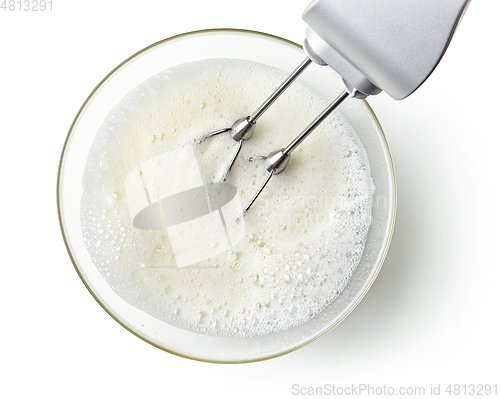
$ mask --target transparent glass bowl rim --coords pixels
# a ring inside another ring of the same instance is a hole
[[[300,348],[315,340],[328,332],[344,320],[363,298],[375,280],[383,264],[390,245],[395,222],[396,206],[396,189],[395,174],[392,159],[384,133],[376,116],[366,100],[361,100],[377,125],[382,139],[387,150],[388,161],[390,165],[392,194],[391,203],[393,203],[389,229],[379,262],[374,268],[374,273],[362,292],[358,293],[356,302],[352,304],[350,308],[346,310],[341,318],[324,330],[311,337],[307,342],[303,342],[290,349],[267,356],[242,360],[229,361],[225,360],[221,361],[188,355],[168,349],[153,342],[135,331],[120,320],[98,297],[93,291],[80,271],[78,263],[71,250],[65,228],[64,218],[62,214],[61,199],[61,176],[64,166],[64,160],[68,144],[73,133],[75,125],[79,119],[82,112],[86,106],[93,98],[98,90],[121,68],[132,60],[155,47],[176,39],[196,35],[208,33],[222,33],[226,32],[259,35],[280,41],[301,49],[299,44],[277,36],[257,31],[226,28],[217,28],[187,32],[164,39],[142,49],[125,60],[108,73],[89,95],[84,102],[77,113],[67,134],[60,158],[57,180],[57,204],[60,227],[65,245],[70,258],[80,278],[94,298],[107,313],[128,331],[152,345],[167,352],[183,357],[195,360],[216,363],[244,363],[264,360],[280,356]]]

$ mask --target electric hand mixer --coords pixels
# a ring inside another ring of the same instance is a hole
[[[471,0],[314,0],[303,13],[302,17],[308,25],[304,47],[307,57],[252,115],[237,120],[232,127],[218,130],[203,136],[201,141],[227,131],[239,145],[226,170],[225,180],[241,149],[243,142],[251,138],[257,121],[273,103],[311,63],[330,66],[340,75],[345,89],[324,111],[291,142],[285,147],[271,152],[267,157],[261,157],[268,176],[244,210],[243,215],[247,212],[273,176],[284,172],[293,151],[348,97],[362,99],[379,93],[383,90],[396,100],[404,99],[415,91],[430,75],[444,54]]]

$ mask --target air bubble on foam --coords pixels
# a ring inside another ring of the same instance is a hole
[[[195,318],[196,323],[201,323],[205,321],[206,316],[207,316],[205,312],[198,312],[195,317]]]
[[[269,247],[265,246],[264,247],[263,246],[261,250],[264,254],[268,255],[271,254],[271,249]]]
[[[125,202],[126,200],[125,196],[121,193],[117,191],[113,193],[113,197],[117,200],[121,202]]]
[[[109,165],[107,161],[105,160],[101,160],[99,163],[101,169],[107,171],[109,169]]]

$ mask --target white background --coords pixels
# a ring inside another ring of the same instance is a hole
[[[363,301],[343,323],[322,338],[293,353],[266,362],[238,365],[208,364],[176,357],[141,341],[115,322],[97,303],[82,284],[66,252],[59,228],[56,205],[56,177],[61,150],[69,127],[84,100],[107,73],[133,53],[157,41],[187,31],[218,27],[229,27],[263,31],[302,43],[306,24],[299,17],[310,0],[215,0],[209,1],[131,0],[53,0],[53,12],[0,12],[0,85],[2,253],[1,272],[1,371],[0,396],[6,398],[78,398],[82,397],[165,398],[206,396],[209,392],[221,398],[238,397],[293,398],[292,385],[307,386],[366,384],[399,387],[441,386],[442,397],[447,384],[483,383],[500,384],[499,349],[499,286],[500,282],[499,143],[499,27],[500,3],[496,0],[473,1],[445,57],[429,80],[411,97],[398,103],[385,94],[369,99],[384,128],[393,155],[398,183],[398,216],[392,244],[381,273]]]

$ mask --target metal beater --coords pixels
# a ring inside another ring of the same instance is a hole
[[[262,157],[264,167],[268,172],[266,179],[243,211],[247,212],[273,176],[281,173],[286,167],[293,151],[348,97],[362,99],[379,93],[383,90],[396,100],[404,99],[411,94],[428,78],[443,56],[471,0],[376,0],[314,0],[303,13],[302,18],[308,24],[304,46],[307,57],[252,115],[235,122],[232,127],[215,131],[202,137],[200,141],[224,132],[230,132],[231,137],[239,144],[224,174],[224,181],[229,173],[241,149],[243,142],[251,138],[258,119],[312,62],[332,67],[341,77],[345,90],[287,146]]]

